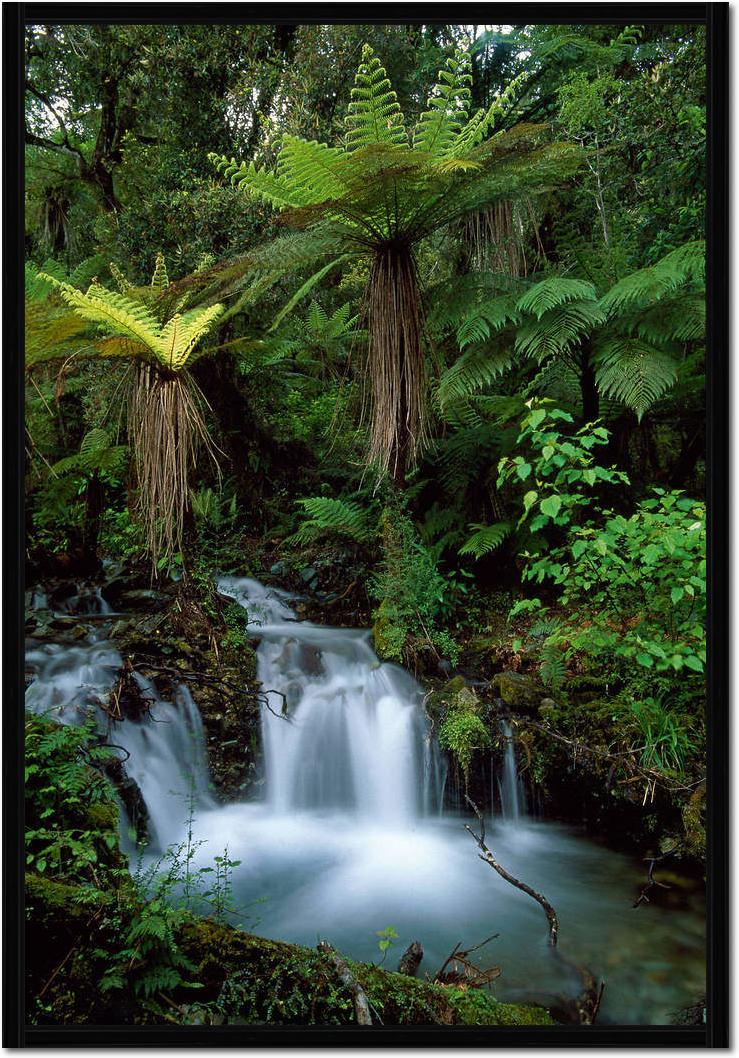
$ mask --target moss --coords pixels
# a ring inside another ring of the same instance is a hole
[[[504,1003],[498,1001],[488,993],[481,990],[471,990],[447,989],[449,1001],[460,1023],[483,1025],[550,1025],[554,1023],[549,1013],[541,1007]]]
[[[532,677],[517,672],[505,671],[493,676],[492,685],[498,697],[508,706],[519,710],[537,706],[544,695],[543,689]]]
[[[339,981],[333,968],[317,950],[263,938],[192,916],[181,928],[177,942],[196,968],[190,976],[201,984],[196,996],[188,989],[173,990],[172,998],[185,1012],[183,1021],[191,1023],[354,1024],[355,1016],[352,998]],[[32,959],[29,980],[29,1009],[35,1010],[38,1020],[61,1023],[127,1023],[167,1021],[161,1010],[129,995],[100,992],[98,985],[107,961],[118,950],[115,928],[116,894],[96,892],[29,874],[26,882]],[[543,1009],[498,1003],[489,993],[448,988],[394,973],[370,964],[347,963],[385,1024],[551,1024],[550,1016]],[[41,1012],[35,998],[66,954],[73,949],[73,954],[44,996]]]

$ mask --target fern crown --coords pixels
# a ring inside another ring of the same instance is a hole
[[[165,320],[158,319],[156,299],[160,299],[170,285],[163,257],[159,254],[149,288],[139,291],[123,277],[115,265],[109,266],[121,292],[110,291],[94,279],[86,293],[48,273],[39,272],[39,278],[56,290],[79,318],[99,325],[111,337],[98,345],[98,354],[109,356],[143,356],[175,373],[183,369],[192,358],[197,345],[213,328],[224,310],[221,304],[176,313]]]

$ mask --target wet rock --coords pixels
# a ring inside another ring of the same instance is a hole
[[[532,677],[517,672],[505,671],[493,676],[492,685],[497,695],[505,705],[518,710],[535,707],[541,702],[542,688]]]

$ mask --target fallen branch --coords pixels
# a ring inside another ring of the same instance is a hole
[[[636,909],[643,903],[649,902],[649,894],[653,888],[658,888],[669,890],[670,886],[657,880],[653,876],[654,870],[656,865],[676,852],[684,846],[682,842],[658,857],[652,857],[649,861],[647,884],[643,887],[637,900],[632,906],[632,909]]]
[[[467,794],[465,799],[477,816],[480,826],[480,835],[476,834],[470,826],[465,823],[465,828],[471,835],[481,851],[479,855],[481,859],[488,863],[502,878],[537,901],[545,913],[549,927],[549,943],[552,947],[556,947],[558,938],[558,920],[554,908],[544,896],[523,882],[517,879],[498,863],[489,847],[485,843],[485,829],[484,818],[480,810]]]
[[[433,981],[442,984],[453,984],[465,981],[469,986],[482,988],[501,975],[501,968],[496,966],[485,970],[474,965],[469,958],[470,955],[498,937],[497,933],[487,938],[482,942],[466,950],[461,949],[461,942],[456,944],[440,968],[434,976]],[[462,965],[463,970],[460,974],[459,969],[454,969],[450,972],[445,972],[449,963]]]
[[[351,972],[346,962],[328,941],[321,941],[317,946],[317,950],[327,957],[333,965],[339,979],[352,995],[355,1009],[356,1020],[359,1025],[372,1025],[372,1021],[367,997],[361,986]]]

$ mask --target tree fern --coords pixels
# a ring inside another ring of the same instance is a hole
[[[228,158],[212,158],[217,167],[240,188],[284,213],[287,222],[304,229],[300,237],[309,243],[313,232],[330,243],[330,256],[314,253],[296,267],[295,243],[278,240],[224,266],[234,280],[247,270],[272,278],[304,268],[308,276],[303,287],[310,290],[319,269],[363,259],[369,266],[364,301],[371,402],[369,459],[383,472],[391,471],[397,485],[404,484],[406,467],[414,462],[427,437],[426,366],[422,337],[421,296],[415,256],[418,243],[466,214],[546,188],[578,169],[582,155],[573,145],[546,143],[548,132],[543,126],[518,127],[490,134],[496,116],[512,97],[504,92],[486,112],[469,117],[470,56],[461,51],[446,62],[412,137],[406,130],[404,118],[385,71],[370,47],[365,45],[350,102],[343,144],[332,147],[291,137],[284,138],[272,173]]]

